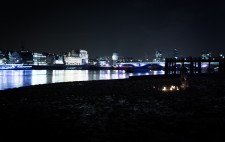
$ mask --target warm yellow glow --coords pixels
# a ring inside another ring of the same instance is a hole
[[[162,90],[162,91],[166,91],[167,90],[165,86],[164,86]]]
[[[169,87],[164,86],[162,89],[162,91],[179,91],[179,87],[177,86],[172,85]]]

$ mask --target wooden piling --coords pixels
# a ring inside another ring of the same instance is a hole
[[[190,74],[193,74],[193,59],[191,57],[190,62]]]
[[[202,65],[202,60],[198,60],[198,74],[201,74],[202,72],[201,63]]]
[[[202,63],[204,62],[208,62],[208,70],[207,68],[208,73],[213,73],[211,72],[212,62],[219,62],[219,72],[225,72],[225,65],[224,58],[218,58],[214,59],[210,58],[207,60],[199,58],[191,58],[183,60],[185,59],[183,58],[177,58],[179,59],[171,58],[166,58],[165,63],[165,73],[166,75],[171,74],[175,74],[177,73],[177,69],[176,64],[180,62],[182,64],[184,64],[184,62],[189,62],[190,66],[189,65],[190,69],[190,74],[194,74],[199,73],[197,74],[202,74]]]
[[[169,74],[168,73],[168,65],[169,59],[167,57],[165,60],[165,75]]]

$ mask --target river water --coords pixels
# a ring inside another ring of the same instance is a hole
[[[63,82],[82,81],[101,80],[122,79],[129,78],[129,76],[136,76],[149,75],[164,74],[164,72],[162,71],[154,71],[147,73],[127,73],[123,70],[0,70],[0,90],[3,90],[12,88],[16,88],[26,86],[42,84],[47,84],[52,83]]]

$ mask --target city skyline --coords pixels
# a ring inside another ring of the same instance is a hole
[[[161,50],[164,55],[172,53],[173,48],[177,48],[179,52],[183,57],[192,56],[200,56],[203,50],[210,52],[217,57],[220,53],[225,54],[225,22],[223,17],[225,16],[225,2],[221,0],[209,1],[207,0],[203,2],[197,1],[178,1],[154,0],[146,1],[142,0],[120,1],[99,1],[71,2],[67,1],[59,2],[34,2],[30,3],[26,2],[3,2],[1,10],[0,36],[1,38],[0,49],[7,50],[20,50],[22,41],[26,50],[37,52],[49,52],[58,53],[67,52],[76,49],[83,49],[87,50],[91,58],[98,56],[111,56],[115,49],[122,55],[126,57],[143,58],[153,58],[156,50]]]

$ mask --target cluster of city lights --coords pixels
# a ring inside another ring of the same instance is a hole
[[[164,86],[161,90],[165,92],[170,91],[179,91],[180,90],[178,86],[177,86],[172,85],[168,87]]]

